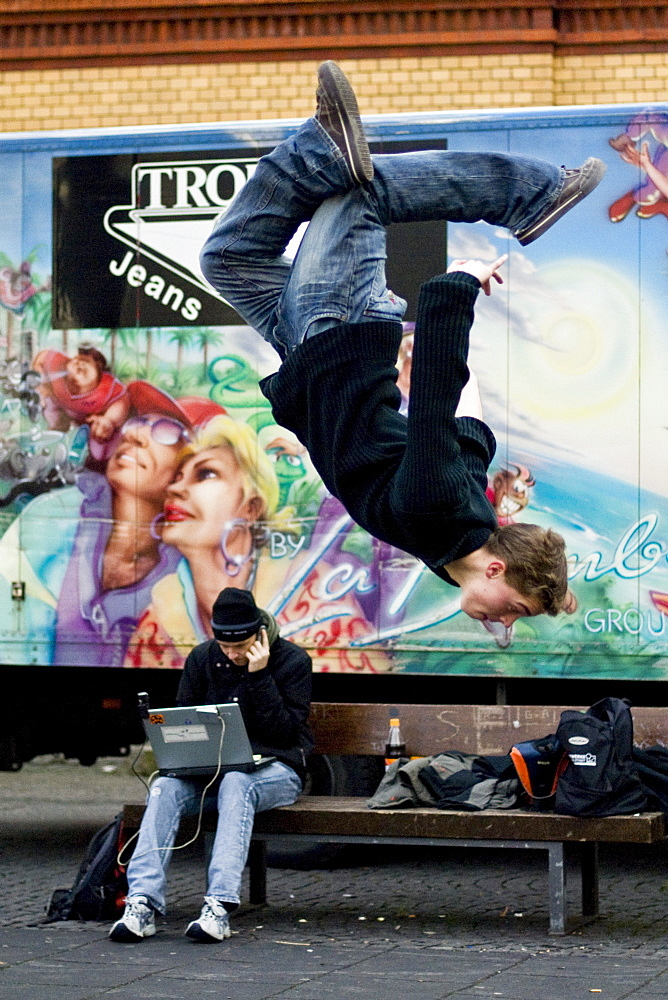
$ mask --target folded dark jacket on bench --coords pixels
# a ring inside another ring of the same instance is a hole
[[[453,751],[416,759],[400,758],[389,767],[378,788],[366,805],[373,809],[426,806],[439,808],[477,811],[489,808],[500,809],[513,807],[517,802],[519,783],[510,756],[480,756]]]

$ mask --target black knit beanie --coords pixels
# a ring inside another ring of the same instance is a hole
[[[257,634],[262,624],[261,611],[257,608],[251,591],[228,587],[219,594],[213,606],[211,624],[215,638],[225,642],[241,642]]]

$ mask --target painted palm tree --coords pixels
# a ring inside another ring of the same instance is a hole
[[[51,329],[52,295],[49,291],[44,290],[34,295],[27,301],[23,315],[23,319],[24,323],[35,331],[40,336],[48,334]]]
[[[136,330],[133,328],[110,328],[101,332],[101,337],[104,344],[109,346],[109,364],[112,371],[116,371],[118,360],[117,355],[119,344],[125,351],[134,344],[136,337]]]
[[[177,345],[177,351],[175,381],[175,387],[179,386],[182,380],[181,377],[182,373],[184,353],[185,349],[192,346],[195,340],[196,332],[192,327],[185,328],[177,328],[170,330],[168,337],[168,342]]]
[[[206,380],[208,371],[209,361],[208,355],[210,346],[217,346],[223,341],[223,333],[219,330],[203,327],[197,329],[195,335],[195,340],[198,346],[202,349],[203,363],[203,370],[202,379]]]
[[[147,327],[145,330],[145,370],[144,377],[149,380],[149,373],[151,370],[152,356],[154,344],[159,338],[161,333],[160,328]]]
[[[109,328],[102,333],[102,340],[105,346],[109,345],[109,361],[111,369],[115,371],[116,367],[116,354],[118,334],[117,330],[113,328]]]

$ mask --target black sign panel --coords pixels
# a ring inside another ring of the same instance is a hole
[[[238,324],[243,320],[211,287],[199,272],[198,254],[219,213],[225,209],[253,172],[257,159],[268,150],[236,150],[135,155],[80,156],[54,159],[54,283],[52,327],[59,329],[158,327]],[[407,319],[412,319],[419,284],[443,268],[445,249],[445,223],[420,223],[389,227],[388,236],[388,285],[410,303]],[[382,152],[396,152],[419,148],[413,143],[391,143]]]
[[[244,184],[264,149],[231,151],[140,156],[127,155],[73,157],[54,159],[54,328],[153,327],[240,323],[237,313],[217,296],[198,270],[198,254],[216,219]]]
[[[387,237],[386,280],[388,287],[407,301],[408,308],[404,317],[405,321],[415,321],[418,293],[422,283],[444,270],[446,257],[446,223],[442,221],[397,224],[387,227]],[[448,148],[444,140],[439,142],[416,142],[404,143],[396,142],[371,145],[372,153],[394,153]]]

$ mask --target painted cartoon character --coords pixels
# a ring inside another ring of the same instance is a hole
[[[277,436],[273,437],[264,447],[265,454],[274,465],[280,491],[279,496],[278,508],[284,508],[291,500],[292,486],[307,477],[307,470],[302,456],[306,454],[306,448],[295,439],[290,439],[285,436],[283,429],[278,427],[270,410],[263,407],[251,414],[246,422],[258,436],[268,427],[282,432]]]
[[[12,266],[4,254],[0,258],[0,263],[4,264],[0,268],[0,305],[18,315],[22,313],[28,301],[35,295],[42,291],[50,290],[50,282],[37,288],[32,280],[30,260],[23,261],[18,269]]]
[[[646,176],[644,181],[621,196],[609,207],[609,217],[612,222],[621,222],[635,207],[638,218],[651,218],[657,215],[668,216],[668,115],[658,112],[648,111],[635,116],[630,121],[624,133],[609,140],[610,146],[617,151],[624,162],[645,170]],[[637,144],[646,136],[651,136],[657,144],[653,157],[648,156],[649,151],[646,142],[641,149]]]
[[[276,476],[279,484],[279,508],[286,506],[293,484],[305,478],[307,473],[302,456],[306,450],[300,444],[290,441],[283,437],[277,437],[266,446],[265,451],[268,457],[275,465]]]
[[[73,358],[51,349],[41,350],[33,360],[32,367],[41,377],[39,389],[44,417],[51,430],[67,431],[72,423],[90,427],[91,451],[95,459],[107,459],[115,446],[119,430],[130,413],[130,400],[125,386],[111,373],[105,356],[91,345],[81,345]]]
[[[487,490],[487,495],[495,510],[500,525],[514,523],[514,517],[528,506],[530,498],[530,489],[535,486],[535,481],[527,467],[516,465],[511,469],[503,469],[496,472]]]

